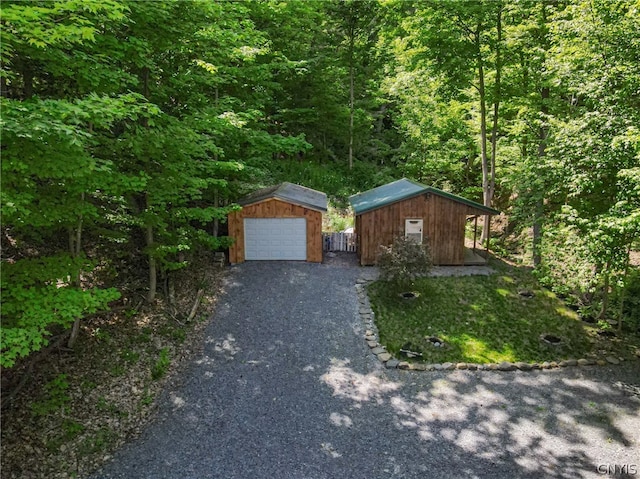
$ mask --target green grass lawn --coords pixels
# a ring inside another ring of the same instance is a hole
[[[411,300],[402,298],[399,291],[380,281],[369,285],[369,297],[375,316],[381,343],[396,357],[401,358],[400,349],[407,349],[422,353],[422,360],[428,363],[457,362],[483,363],[514,362],[538,362],[587,357],[593,346],[591,339],[594,332],[580,321],[579,317],[551,292],[540,287],[528,271],[501,265],[498,272],[489,276],[431,277],[416,280],[411,290],[420,294]],[[558,345],[551,345],[540,340],[541,335],[554,335],[563,341]],[[444,341],[444,347],[434,346],[433,337]],[[522,290],[533,293],[532,297],[521,296]]]

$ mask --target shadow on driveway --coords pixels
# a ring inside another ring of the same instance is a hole
[[[207,331],[203,353],[184,374],[182,380],[163,396],[156,421],[137,439],[122,448],[96,478],[271,478],[485,478],[602,478],[602,465],[627,469],[628,478],[640,465],[640,399],[637,394],[640,374],[637,362],[617,367],[593,367],[531,372],[417,372],[383,369],[365,346],[355,291],[356,279],[373,271],[340,259],[319,264],[287,262],[250,262],[230,268],[223,293]]]

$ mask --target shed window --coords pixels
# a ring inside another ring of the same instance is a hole
[[[405,238],[406,238],[418,244],[422,244],[423,240],[423,219],[405,219]]]

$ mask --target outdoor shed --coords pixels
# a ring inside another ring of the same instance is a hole
[[[322,216],[327,210],[327,194],[302,186],[286,182],[275,186],[256,191],[238,201],[243,209],[231,212],[228,216],[229,236],[235,239],[229,251],[229,261],[233,264],[251,260],[298,260],[312,262],[322,262],[323,255],[322,238]]]
[[[352,196],[349,199],[355,213],[355,232],[357,236],[357,251],[361,265],[372,265],[376,263],[380,245],[391,245],[395,236],[401,235],[412,238],[421,243],[428,242],[432,255],[433,263],[437,265],[462,265],[486,261],[465,245],[465,227],[468,219],[476,219],[480,216],[500,214],[497,210],[456,195],[406,179],[402,179]]]

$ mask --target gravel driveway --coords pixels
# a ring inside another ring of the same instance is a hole
[[[157,420],[136,440],[122,448],[95,478],[255,479],[306,478],[544,478],[632,477],[640,477],[640,362],[608,367],[584,367],[532,372],[490,372],[486,371],[416,372],[384,369],[372,356],[363,339],[364,327],[359,318],[354,284],[358,277],[369,272],[339,257],[322,264],[287,262],[250,262],[230,268],[224,292],[207,332],[203,354],[162,399]],[[628,476],[617,474],[625,466]]]

